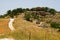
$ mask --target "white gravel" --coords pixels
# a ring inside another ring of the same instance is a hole
[[[1,39],[0,40],[15,40],[12,38],[3,38]]]
[[[8,26],[12,32],[13,31],[16,29],[13,27],[14,18],[10,18],[10,20],[8,24]]]

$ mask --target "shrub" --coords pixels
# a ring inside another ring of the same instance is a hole
[[[0,18],[4,18],[4,16],[2,15],[0,15]]]
[[[57,14],[56,13],[56,10],[54,9],[50,9],[49,12],[53,15]]]
[[[31,21],[30,20],[31,17],[29,13],[25,13],[24,17],[27,21]]]
[[[51,22],[51,27],[60,29],[60,24],[55,22]]]

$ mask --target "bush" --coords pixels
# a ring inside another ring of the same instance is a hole
[[[4,15],[0,15],[0,18],[4,18]]]
[[[31,21],[30,20],[31,17],[29,13],[25,13],[24,17],[27,21]]]
[[[51,27],[60,29],[60,24],[55,22],[51,22]]]
[[[56,10],[54,9],[50,9],[49,12],[53,15],[57,14],[56,13]]]

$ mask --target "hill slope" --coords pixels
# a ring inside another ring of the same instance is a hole
[[[7,37],[10,37],[14,38],[18,40],[60,40],[60,33],[56,31],[52,28],[47,28],[45,29],[41,27],[38,27],[37,24],[24,20],[23,15],[24,17],[23,13],[22,15],[20,15],[16,18],[15,19],[14,23],[13,24],[16,30],[16,31],[10,33],[9,32],[11,31],[9,30],[8,25],[9,19],[0,19],[0,32],[3,33],[8,33],[10,34],[7,34]],[[3,38],[5,36],[6,37],[6,35],[4,35],[3,34]]]
[[[49,28],[46,29],[38,27],[37,24],[24,20],[23,15],[24,17],[23,13],[22,15],[19,15],[18,18],[15,19],[14,26],[17,30],[19,30],[23,32],[23,34],[26,33],[27,34],[31,33],[31,40],[60,40],[60,38],[59,33],[54,30],[55,29]],[[28,40],[28,38],[26,39]],[[28,37],[29,37],[29,36],[28,35]]]
[[[0,34],[7,33],[11,32],[10,31],[10,28],[9,30],[8,25],[9,19],[2,19],[4,18],[0,19]]]

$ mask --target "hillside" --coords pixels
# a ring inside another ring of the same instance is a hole
[[[41,27],[41,28],[37,26],[37,24],[27,21],[23,19],[23,14],[21,15],[19,15],[19,17],[15,19],[14,26],[17,30],[18,29],[23,32],[23,34],[26,33],[27,34],[31,33],[31,40],[60,40],[60,38],[59,34],[55,29],[51,28],[47,28],[45,29]],[[55,20],[57,21],[56,18]],[[57,15],[57,17],[58,17],[58,16]],[[47,19],[48,19],[48,18],[47,17]],[[60,20],[60,19],[59,18],[59,20]],[[47,21],[47,20],[46,19],[46,21]],[[24,31],[25,31],[26,32],[24,32]],[[27,38],[27,40],[28,40],[28,39]]]
[[[9,19],[1,18],[0,19],[0,34],[9,33],[10,31],[8,27],[8,25]]]
[[[16,30],[16,31],[12,32],[10,31],[10,29],[8,28],[8,22],[9,22],[9,19],[6,18],[6,19],[3,19],[4,18],[0,19],[0,34],[4,33],[5,35],[1,35],[0,38],[4,38],[4,37],[7,37],[8,38],[10,37],[11,38],[11,37],[17,40],[60,40],[60,32],[57,32],[57,30],[53,28],[49,27],[47,28],[38,27],[38,24],[32,22],[26,21],[26,20],[25,21],[23,17],[24,17],[24,14],[18,15],[18,17],[17,18],[14,18],[15,20],[13,24]],[[52,19],[53,21],[55,21],[59,23],[60,21],[59,17],[60,17],[60,14],[56,14],[54,17],[51,18],[51,17],[46,17],[46,18],[44,18],[45,20],[44,21],[47,21]],[[56,16],[56,17],[55,17]],[[7,34],[8,33],[8,34]]]

